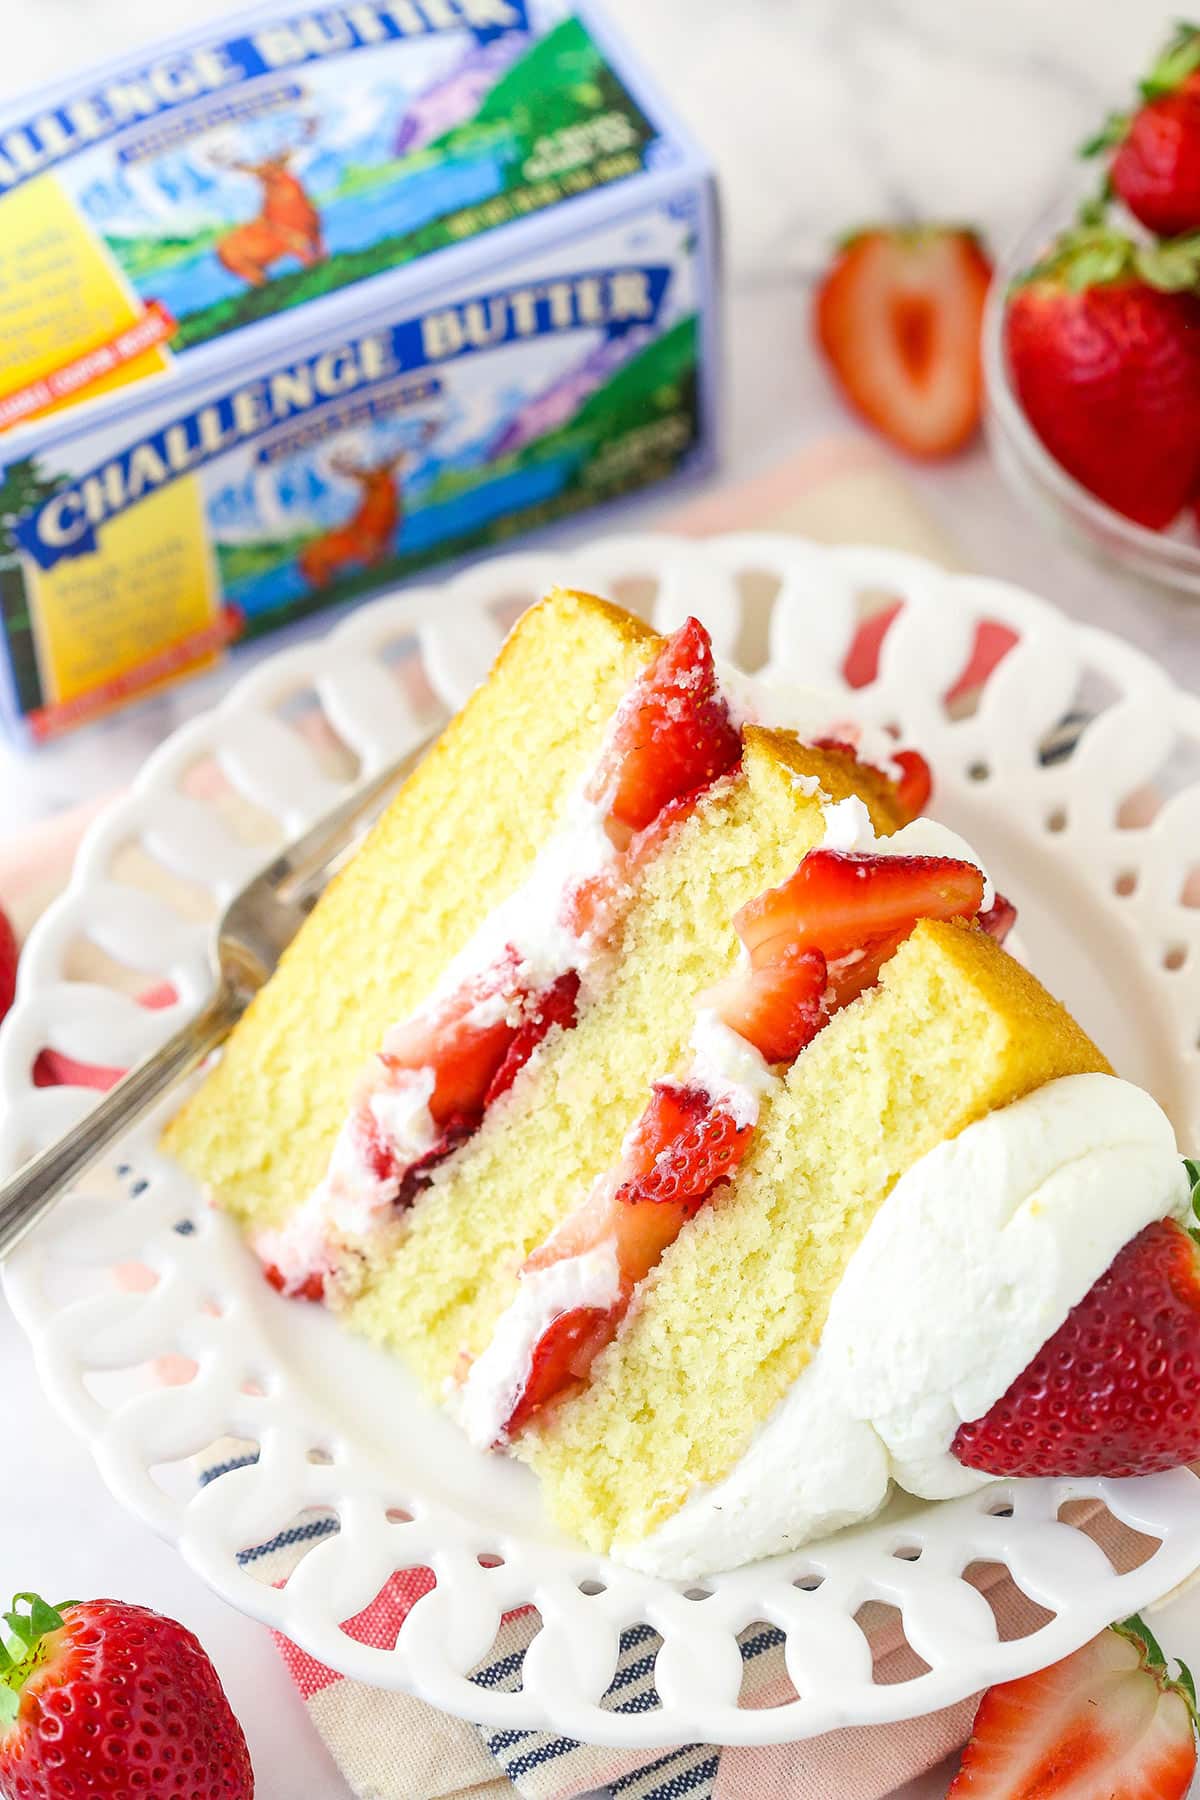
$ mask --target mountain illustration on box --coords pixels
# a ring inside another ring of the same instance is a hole
[[[403,61],[393,56],[387,78],[358,76],[356,58],[340,59],[340,80],[312,81],[302,100],[229,127],[216,113],[211,128],[175,149],[116,162],[84,185],[78,201],[141,298],[158,301],[177,322],[172,344],[179,351],[415,259],[642,168],[655,128],[609,66],[581,19],[570,16],[537,40],[517,31],[455,52],[417,91],[406,91],[395,75]]]
[[[688,314],[657,338],[622,342],[616,361],[611,343],[592,350],[538,394],[509,396],[507,419],[493,420],[447,454],[439,452],[436,421],[417,442],[396,439],[396,427],[380,429],[365,446],[358,435],[353,457],[335,439],[273,465],[259,466],[208,495],[207,507],[226,599],[239,610],[249,635],[272,628],[282,609],[289,616],[403,577],[447,556],[479,549],[665,476],[679,466],[699,436],[696,316]],[[330,544],[337,550],[336,579],[330,584],[312,577],[329,566]],[[361,531],[361,554],[355,554],[354,530]]]

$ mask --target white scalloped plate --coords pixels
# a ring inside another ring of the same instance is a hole
[[[401,1370],[317,1312],[274,1297],[231,1227],[156,1150],[149,1127],[122,1146],[118,1179],[100,1173],[11,1260],[4,1282],[52,1400],[87,1441],[117,1498],[170,1539],[215,1590],[341,1672],[500,1728],[547,1728],[597,1744],[768,1743],[940,1709],[993,1680],[1038,1668],[1187,1578],[1200,1561],[1200,1482],[1187,1472],[1127,1482],[1005,1483],[963,1501],[931,1505],[900,1498],[872,1525],[684,1591],[581,1551],[544,1522],[527,1470],[477,1453],[414,1397]],[[19,1001],[0,1034],[0,1166],[13,1167],[86,1109],[87,1091],[33,1086],[31,1066],[44,1046],[88,1062],[120,1067],[153,1047],[203,995],[206,920],[276,843],[332,802],[359,765],[366,774],[406,749],[481,679],[513,613],[555,580],[616,594],[669,627],[694,610],[732,661],[843,696],[848,714],[899,728],[931,757],[941,816],[972,839],[1020,904],[1023,950],[1129,1077],[1150,1087],[1173,1115],[1182,1143],[1200,1145],[1200,908],[1183,900],[1200,833],[1200,704],[1127,644],[1066,621],[1029,593],[878,550],[823,548],[783,536],[744,535],[699,544],[659,537],[612,539],[579,553],[512,556],[361,609],[327,637],[273,657],[153,756],[133,789],[88,834],[70,888],[33,932],[23,960]],[[762,1620],[780,1629],[797,1698],[769,1710],[740,1706],[739,1634]],[[393,1650],[367,1646],[341,1629],[399,1569],[431,1568],[437,1584],[410,1612]],[[656,1710],[620,1713],[604,1706],[622,1630],[642,1621],[659,1633]],[[877,1682],[857,1613],[871,1600],[894,1606],[927,1672],[891,1685]],[[1090,1536],[1058,1517],[1063,1502],[1090,1495],[1159,1547],[1121,1576]],[[1000,1642],[991,1608],[962,1572],[998,1563],[1053,1617],[1026,1637]],[[505,1612],[532,1603],[542,1617],[514,1693],[471,1683]],[[872,681],[851,693],[840,673],[866,595],[904,598]],[[284,1585],[272,1587],[245,1553],[297,1521],[334,1511],[341,1529],[319,1536]],[[943,704],[985,619],[1019,636],[969,711]],[[194,1457],[230,1437],[259,1447],[259,1459],[197,1490]],[[79,938],[104,951],[118,991],[72,978]],[[211,773],[213,759],[266,833],[247,842],[245,805],[235,825]],[[167,976],[181,999],[163,1012],[137,1006],[129,991]],[[1066,754],[1055,730],[1071,711],[1093,715]],[[112,1279],[115,1264],[141,1267],[140,1292]],[[137,891],[149,860],[167,897]],[[306,704],[326,732],[307,736],[297,725]]]

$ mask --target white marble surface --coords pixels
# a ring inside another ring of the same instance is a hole
[[[726,475],[743,476],[847,423],[808,347],[807,286],[831,235],[879,215],[966,217],[1000,243],[1054,186],[1072,148],[1122,93],[1175,9],[1157,0],[1010,0],[1004,5],[931,0],[612,0],[608,3],[718,158],[724,189],[730,285],[731,402]],[[50,1593],[115,1591],[184,1617],[212,1650],[250,1737],[264,1800],[345,1800],[348,1791],[311,1730],[264,1632],[214,1600],[173,1554],[112,1504],[83,1452],[44,1413],[28,1353],[0,1303],[0,1362],[6,1370],[5,1449],[0,1474],[0,1594],[35,1585]],[[975,567],[1034,586],[1077,616],[1117,628],[1163,659],[1191,686],[1200,686],[1200,610],[1128,587],[1046,538],[1005,493],[981,448],[945,468],[905,471],[927,507]],[[122,784],[166,730],[209,700],[227,677],[219,674],[29,759],[0,749],[0,834]],[[225,10],[215,0],[5,0],[0,92],[13,91]],[[1173,1652],[1200,1657],[1200,1605],[1182,1602],[1161,1616],[1162,1635]],[[946,1789],[944,1772],[908,1791],[906,1800],[931,1800]]]

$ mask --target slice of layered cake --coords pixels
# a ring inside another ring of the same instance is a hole
[[[521,1263],[615,1154],[653,1076],[683,1049],[694,993],[724,974],[737,948],[728,920],[760,886],[780,878],[822,837],[827,799],[855,797],[883,833],[901,823],[923,778],[910,761],[882,771],[835,743],[821,750],[748,720],[743,683],[731,709],[704,630],[693,620],[664,640],[626,613],[590,596],[557,591],[520,621],[491,675],[402,790],[365,847],[328,891],[230,1040],[220,1064],[168,1130],[166,1143],[241,1223],[281,1292],[330,1301],[373,1338],[404,1351],[437,1397],[479,1349],[512,1296]]]
[[[1002,946],[1014,914],[963,841],[915,813],[929,788],[919,756],[861,744],[806,703],[806,742],[755,717],[755,694],[717,666],[695,620],[665,640],[603,601],[558,592],[522,619],[495,669],[314,913],[205,1083],[169,1130],[167,1144],[241,1222],[277,1288],[336,1306],[351,1326],[399,1352],[484,1453],[516,1454],[536,1470],[551,1514],[590,1545],[662,1574],[690,1577],[784,1549],[877,1511],[894,1480],[919,1496],[948,1496],[999,1473],[1138,1473],[1200,1457],[1200,1277],[1183,1218],[1190,1188],[1168,1121],[1149,1097],[1118,1078],[1069,1015]]]

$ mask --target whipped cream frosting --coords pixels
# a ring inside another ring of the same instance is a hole
[[[999,1399],[1130,1239],[1153,1220],[1187,1212],[1187,1183],[1171,1125],[1149,1094],[1113,1076],[1088,1074],[1059,1079],[983,1118],[928,1153],[899,1179],[850,1259],[811,1360],[723,1481],[694,1493],[646,1539],[614,1547],[613,1555],[641,1570],[686,1579],[782,1551],[871,1515],[884,1503],[892,1480],[919,1496],[938,1499],[968,1492],[990,1479],[957,1463],[949,1448],[959,1424],[980,1417]]]

